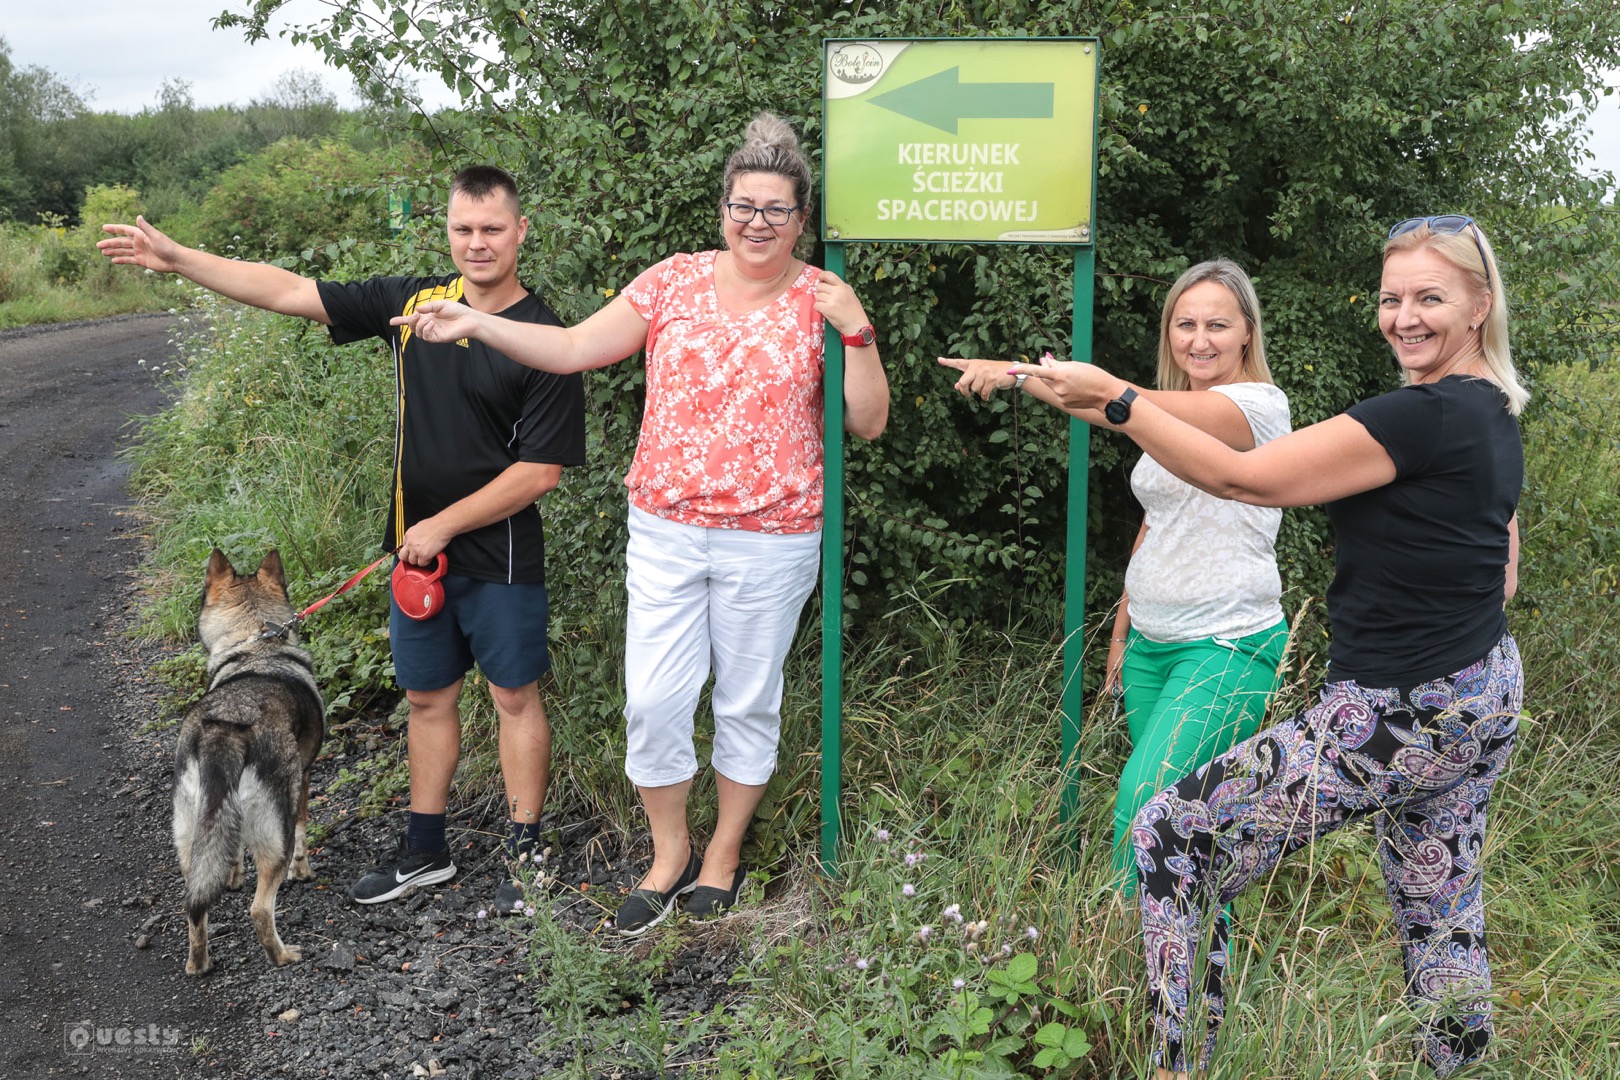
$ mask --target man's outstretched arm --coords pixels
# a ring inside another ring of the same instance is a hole
[[[131,264],[155,271],[179,274],[198,285],[242,303],[283,314],[311,319],[326,325],[331,324],[314,281],[270,264],[238,261],[180,245],[138,216],[135,224],[103,224],[103,229],[110,237],[97,243],[98,250],[117,264]]]

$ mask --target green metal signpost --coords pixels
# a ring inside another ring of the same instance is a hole
[[[823,239],[826,243],[826,269],[843,277],[848,241],[1061,244],[1074,248],[1072,354],[1076,360],[1090,360],[1093,306],[1098,48],[1095,38],[1057,39],[829,40],[824,43]],[[823,537],[823,645],[821,857],[824,870],[835,869],[840,828],[842,776],[842,634],[844,526],[843,345],[829,326],[826,345],[825,518]],[[1063,821],[1073,820],[1080,725],[1089,426],[1073,419],[1070,434],[1061,751],[1064,770]]]

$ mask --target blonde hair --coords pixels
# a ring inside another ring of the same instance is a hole
[[[807,219],[810,213],[812,197],[812,175],[810,165],[800,148],[800,140],[790,124],[768,111],[757,114],[746,128],[742,143],[727,160],[723,174],[721,197],[722,201],[729,199],[737,176],[747,173],[768,173],[788,179],[793,185],[795,202]]]
[[[1244,381],[1274,384],[1265,356],[1264,338],[1259,302],[1251,281],[1243,269],[1230,259],[1218,258],[1196,264],[1184,272],[1174,283],[1166,296],[1161,317],[1156,385],[1163,390],[1191,390],[1191,377],[1175,362],[1170,345],[1170,329],[1174,308],[1187,290],[1206,281],[1212,281],[1223,286],[1232,294],[1248,327],[1250,338],[1243,355],[1241,371]]]
[[[1493,248],[1478,224],[1470,224],[1458,233],[1435,232],[1426,224],[1387,240],[1383,250],[1384,263],[1394,254],[1426,247],[1434,251],[1466,274],[1473,289],[1486,294],[1490,300],[1488,311],[1480,328],[1480,342],[1485,378],[1498,386],[1506,397],[1510,414],[1518,417],[1531,395],[1518,380],[1511,356],[1508,325],[1508,303]]]

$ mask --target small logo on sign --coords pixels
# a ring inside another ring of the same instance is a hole
[[[832,76],[842,82],[850,84],[865,84],[873,81],[881,74],[884,62],[880,53],[870,45],[860,44],[843,45],[833,52],[829,60],[829,71]]]

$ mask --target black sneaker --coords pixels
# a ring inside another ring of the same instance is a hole
[[[348,895],[352,901],[362,904],[375,904],[395,899],[418,887],[443,882],[454,876],[456,869],[448,850],[433,852],[418,852],[410,850],[407,840],[402,837],[393,858],[372,868],[350,888]]]
[[[508,878],[500,882],[495,891],[492,914],[499,916],[504,916],[524,914],[526,909],[526,895],[523,887],[518,881]]]

